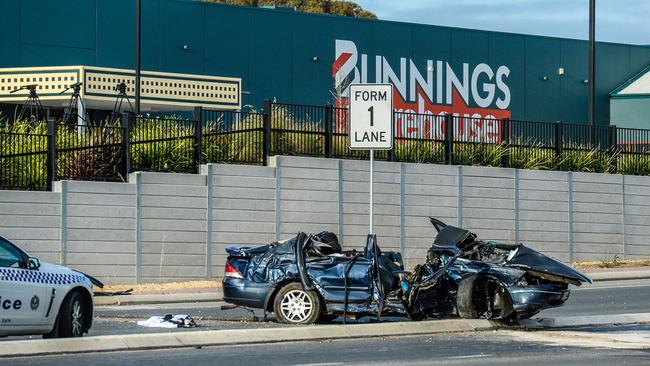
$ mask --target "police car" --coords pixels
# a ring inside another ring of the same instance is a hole
[[[65,267],[40,261],[36,258],[32,257],[4,238],[0,237],[0,337],[12,335],[33,335],[42,334],[44,338],[63,337],[80,337],[90,329],[93,317],[93,296],[92,285],[103,286],[98,280],[84,274]]]

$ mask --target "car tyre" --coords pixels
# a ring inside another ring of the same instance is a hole
[[[53,328],[49,333],[43,334],[43,338],[46,339],[57,338],[59,335],[60,330],[59,329],[59,317],[57,314]]]
[[[475,275],[471,275],[461,280],[458,288],[456,302],[458,314],[461,318],[468,319],[478,319],[482,313],[478,309],[478,303],[477,299],[478,291],[477,291],[480,287],[480,281],[479,277]]]
[[[86,311],[82,295],[76,291],[69,294],[62,303],[57,321],[58,325],[58,337],[83,337],[84,328],[84,323],[85,311]]]
[[[313,324],[318,320],[322,312],[322,306],[320,297],[316,291],[310,290],[305,291],[300,283],[290,283],[280,289],[274,299],[274,312],[277,319],[280,323],[291,324]]]

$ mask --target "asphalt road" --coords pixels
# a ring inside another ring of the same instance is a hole
[[[222,303],[195,303],[140,305],[97,307],[94,323],[89,336],[106,335],[165,332],[181,332],[197,330],[208,330],[280,327],[287,326],[275,322],[272,313],[265,321],[261,310],[250,311],[240,308],[229,310],[221,310]],[[633,280],[631,281],[612,281],[602,282],[573,289],[570,299],[561,307],[544,311],[537,315],[541,317],[583,315],[593,315],[639,313],[650,312],[648,301],[650,297],[650,280]],[[135,321],[146,319],[154,315],[164,315],[166,314],[187,314],[195,318],[198,327],[190,329],[177,329],[145,328],[137,325]],[[10,340],[36,338],[41,336],[9,337],[0,340]],[[402,318],[383,318],[382,321],[407,321]],[[362,318],[359,322],[373,321],[369,318]],[[341,323],[343,318],[338,318],[332,323]]]
[[[261,310],[248,311],[240,308],[229,310],[220,310],[222,303],[187,303],[181,304],[147,305],[120,306],[102,307],[97,309],[96,323],[91,331],[91,335],[119,334],[129,333],[171,331],[167,329],[147,329],[135,325],[135,321],[154,315],[175,314],[188,314],[194,317],[202,330],[211,329],[223,329],[285,326],[275,322],[272,313],[265,322]],[[546,310],[537,315],[538,317],[639,313],[650,312],[648,301],[650,297],[650,280],[633,280],[631,281],[612,281],[586,285],[573,289],[570,299],[561,307]],[[402,318],[384,318],[383,321],[407,321]],[[373,321],[369,318],[362,318],[359,322]],[[332,323],[341,323],[343,318],[338,318]]]
[[[547,365],[552,364],[584,366],[615,365],[650,365],[650,351],[637,349],[619,349],[586,345],[568,347],[548,344],[543,337],[536,341],[521,341],[516,334],[505,332],[479,332],[474,333],[432,336],[364,339],[317,342],[282,343],[248,346],[215,347],[123,352],[19,358],[11,360],[11,366],[62,365],[146,365],[153,364],[157,366],[186,365],[200,366],[207,365],[299,365],[322,366],[349,365],[500,365]],[[646,328],[640,331],[650,332]]]
[[[650,280],[629,280],[627,281],[610,281],[600,282],[589,285],[585,285],[573,289],[569,299],[563,306],[552,309],[548,309],[540,313],[539,316],[557,316],[592,315],[642,313],[650,312],[650,307],[647,300],[650,299]]]

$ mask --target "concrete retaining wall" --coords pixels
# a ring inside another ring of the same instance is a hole
[[[54,192],[26,192],[0,191],[0,233],[43,260],[62,263],[97,276],[109,283],[126,283],[218,278],[222,275],[227,245],[253,246],[292,236],[301,230],[311,233],[330,229],[338,234],[345,248],[363,248],[368,228],[368,161],[358,161],[281,156],[273,158],[269,167],[212,164],[204,166],[200,175],[152,173],[133,173],[127,184],[71,181],[57,182]],[[509,242],[522,242],[564,261],[606,260],[616,258],[648,258],[650,252],[650,177],[519,170],[496,168],[377,162],[375,168],[375,188],[374,225],[382,248],[402,251],[408,267],[421,262],[435,235],[428,216],[475,231],[481,238]]]

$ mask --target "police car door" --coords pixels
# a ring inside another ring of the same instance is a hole
[[[24,255],[14,246],[0,237],[0,334],[11,330],[16,331],[43,328],[44,316],[50,298],[51,286],[35,281],[35,275],[39,270],[27,270]]]

